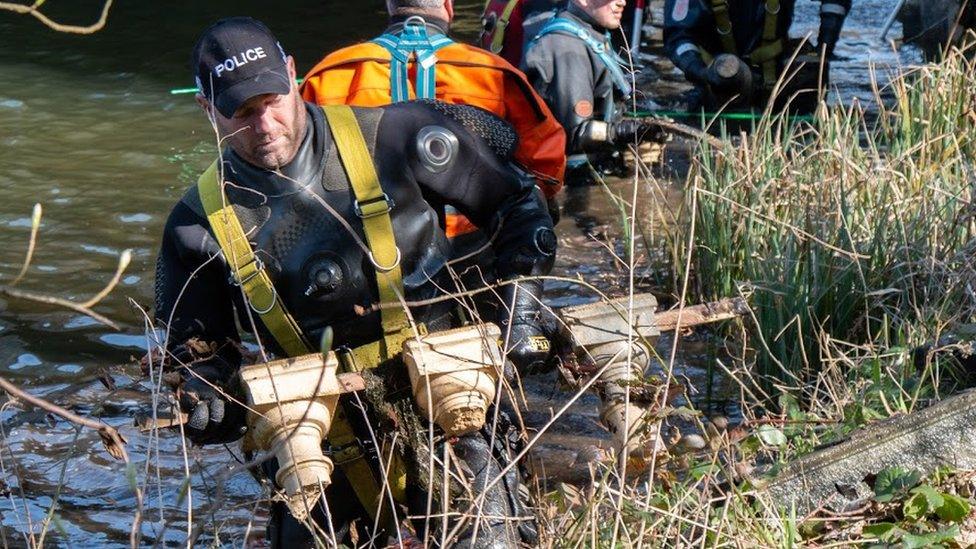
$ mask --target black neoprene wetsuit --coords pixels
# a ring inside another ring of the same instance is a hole
[[[390,215],[400,253],[406,301],[426,300],[453,290],[446,262],[452,253],[440,219],[446,203],[453,206],[494,237],[495,271],[500,278],[549,272],[553,261],[552,222],[530,179],[521,177],[505,160],[518,140],[509,126],[484,110],[432,102],[411,102],[370,109],[355,109],[383,189],[393,205]],[[354,208],[354,198],[321,108],[307,103],[308,128],[295,159],[275,173],[249,165],[229,149],[223,152],[225,192],[280,298],[309,340],[316,343],[325,325],[334,329],[334,347],[355,347],[381,338],[380,314],[361,311],[379,300],[374,267],[362,243],[368,242]],[[194,185],[175,206],[166,225],[156,273],[156,318],[169,328],[170,351],[179,356],[190,337],[217,344],[240,341],[235,319],[247,330],[255,322],[262,344],[277,352],[277,344],[243,300],[213,234]],[[469,455],[468,466],[477,479],[494,479],[501,469],[487,440],[506,440],[481,431],[460,437],[454,444],[457,456]],[[336,532],[341,539],[349,520],[363,514],[340,468],[335,468],[333,485],[326,492]],[[309,532],[276,503],[269,528],[272,547],[314,546]],[[418,147],[418,133],[431,127],[456,136],[457,149],[447,167],[429,166]],[[410,308],[414,319],[434,330],[449,327],[453,300]],[[516,503],[503,494],[485,499],[485,515],[517,515]],[[483,524],[477,547],[506,547],[505,536]],[[236,369],[240,360],[234,345],[222,345],[223,367]],[[513,468],[497,486],[504,487],[517,472]],[[312,514],[318,521],[325,520],[321,505]]]
[[[706,59],[725,53],[732,53],[748,62],[749,54],[761,46],[767,13],[767,0],[727,0],[731,30],[736,46],[736,52],[725,51],[713,10],[711,0],[665,0],[664,46],[667,55],[692,83],[700,87],[706,86]],[[832,52],[844,21],[852,5],[852,0],[821,0],[821,25],[818,42],[828,44],[828,55]],[[789,38],[789,31],[793,21],[796,0],[779,0],[779,10],[776,16],[776,36],[785,40]],[[777,61],[779,74],[785,61],[793,55],[792,47],[786,43]],[[763,84],[761,71],[756,70],[756,84]]]
[[[468,132],[456,120],[436,110],[450,107],[416,103],[357,110],[375,124],[375,163],[383,189],[395,205],[390,214],[401,256],[406,301],[428,300],[450,286],[446,263],[452,252],[439,224],[444,203],[453,205],[490,234],[498,233],[493,242],[496,272],[502,278],[549,271],[553,258],[540,253],[536,258],[515,257],[520,253],[536,251],[533,239],[536,228],[551,229],[551,219],[536,198],[531,180],[522,179],[481,139]],[[277,174],[250,166],[231,151],[224,152],[225,190],[282,300],[310,341],[317,341],[323,327],[332,326],[336,345],[353,347],[379,339],[382,333],[378,313],[361,315],[356,308],[378,302],[374,268],[360,242],[367,241],[353,208],[354,199],[320,108],[307,103],[308,130],[296,158]],[[238,340],[234,309],[243,327],[251,326],[239,289],[228,283],[229,270],[209,226],[194,185],[172,211],[165,229],[156,273],[156,315],[170,330],[169,340],[177,344],[193,336],[205,341]],[[425,126],[440,126],[452,132],[460,142],[455,159],[449,168],[437,174],[421,165],[414,136]],[[411,309],[416,321],[436,320],[446,307],[428,306]],[[317,285],[314,276],[324,264],[335,284]],[[262,342],[276,349],[268,333],[259,325]]]
[[[530,42],[522,62],[522,69],[535,89],[545,101],[558,121],[563,125],[567,135],[567,155],[585,154],[585,140],[581,138],[583,127],[590,120],[610,121],[614,114],[614,82],[604,62],[578,37],[560,33],[550,33]],[[555,16],[573,21],[600,43],[606,42],[606,29],[598,26],[581,10],[571,3],[569,8],[558,12]]]

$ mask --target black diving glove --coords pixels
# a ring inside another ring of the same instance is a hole
[[[526,280],[504,286],[498,291],[503,304],[498,313],[497,323],[501,329],[503,348],[507,358],[515,367],[521,375],[543,371],[549,366],[552,353],[552,340],[557,332],[555,319],[542,304],[543,285],[541,280]]]
[[[667,135],[661,126],[655,122],[653,118],[621,118],[610,126],[610,141],[619,146],[637,142],[656,141],[662,142],[666,139]]]
[[[678,67],[684,74],[686,79],[693,84],[703,86],[708,84],[707,66],[702,59],[700,54],[696,51],[687,51],[679,57],[676,63]]]
[[[236,375],[236,371],[221,365],[203,363],[193,365],[182,372],[183,381],[176,391],[180,408],[183,412],[188,414],[188,420],[184,427],[185,435],[196,444],[214,444],[231,442],[240,438],[246,430],[246,409],[240,404],[242,397]]]
[[[706,73],[706,79],[713,93],[723,97],[732,97],[737,96],[742,100],[747,102],[752,95],[754,86],[751,68],[740,58],[731,54],[720,54],[708,67]]]

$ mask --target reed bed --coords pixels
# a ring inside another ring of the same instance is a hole
[[[742,421],[726,432],[701,415],[695,422],[707,440],[707,450],[665,458],[640,479],[622,482],[610,469],[595,472],[594,481],[584,488],[562,486],[547,494],[541,514],[550,547],[658,547],[689,546],[778,547],[900,543],[904,546],[965,546],[973,541],[971,473],[943,472],[914,482],[940,493],[965,496],[965,518],[908,520],[900,502],[874,503],[865,511],[844,516],[820,512],[805,517],[778,506],[761,490],[762,478],[782,464],[867,423],[917,408],[955,387],[966,376],[946,354],[917,352],[919,345],[936,342],[971,321],[976,303],[974,173],[976,146],[976,68],[970,52],[954,50],[943,61],[894,74],[883,88],[876,85],[872,110],[857,102],[818,111],[813,124],[767,115],[749,132],[724,140],[720,147],[702,141],[686,182],[681,221],[642,239],[669,255],[673,291],[681,303],[741,295],[748,297],[753,315],[728,331],[729,357],[716,359],[715,371],[732,378],[739,389]]]
[[[877,90],[878,113],[868,113],[857,100],[846,106],[819,110],[815,124],[792,123],[781,117],[762,118],[753,132],[715,151],[704,145],[687,182],[697,229],[693,234],[676,233],[679,240],[693,239],[693,247],[673,246],[674,250],[691,250],[691,259],[679,256],[674,263],[679,278],[690,274],[696,295],[703,299],[740,294],[749,295],[756,316],[752,327],[758,376],[797,386],[813,378],[824,365],[823,333],[852,343],[915,344],[935,338],[949,326],[969,319],[976,301],[972,286],[973,216],[974,91],[973,61],[958,51],[939,64],[924,66],[893,77],[889,86],[896,102],[886,106]]]

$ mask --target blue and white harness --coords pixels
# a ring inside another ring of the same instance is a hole
[[[561,17],[553,17],[543,26],[532,40],[530,45],[543,36],[553,33],[561,33],[577,37],[583,41],[587,46],[601,61],[609,72],[614,85],[625,97],[630,97],[633,91],[630,81],[625,74],[622,67],[625,63],[612,49],[610,45],[610,33],[606,33],[604,42],[599,42],[585,29],[573,20]]]
[[[609,32],[606,33],[604,42],[600,42],[593,37],[591,33],[574,21],[566,18],[558,17],[551,17],[526,47],[526,50],[541,37],[553,33],[559,33],[577,37],[583,41],[587,46],[601,61],[607,69],[614,85],[626,98],[631,96],[633,89],[622,67],[626,63],[610,48],[611,38]],[[567,156],[567,168],[575,169],[585,165],[589,162],[588,155],[584,153]],[[603,113],[603,120],[609,122],[614,118],[614,108],[611,100]]]
[[[428,35],[426,22],[420,16],[412,16],[405,21],[401,31],[396,34],[386,33],[371,41],[387,49],[391,56],[390,73],[391,95],[392,103],[409,101],[409,86],[408,65],[412,55],[416,64],[415,91],[416,99],[434,99],[436,88],[436,51],[454,42],[442,33]]]

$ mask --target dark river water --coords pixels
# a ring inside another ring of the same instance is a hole
[[[134,414],[146,409],[151,395],[130,358],[143,355],[148,344],[143,313],[152,306],[154,259],[166,214],[213,153],[209,129],[190,95],[170,95],[169,89],[190,85],[188,55],[194,38],[207,24],[223,15],[246,14],[265,20],[296,59],[301,74],[330,49],[377,34],[383,25],[382,2],[295,1],[278,4],[251,2],[127,2],[114,6],[106,29],[92,36],[67,36],[48,31],[31,18],[0,13],[0,271],[5,282],[17,273],[25,252],[33,204],[42,203],[44,214],[36,256],[21,288],[81,301],[99,290],[111,276],[122,250],[131,249],[133,259],[118,288],[95,308],[119,324],[118,331],[66,310],[16,301],[0,301],[0,371],[4,377],[59,404],[114,425],[129,439],[130,472],[103,451],[97,436],[65,422],[7,405],[0,409],[0,530],[4,547],[35,543],[46,528],[48,544],[85,547],[126,545],[136,503],[130,482],[145,487],[145,539],[180,545],[186,538],[188,505],[200,513],[213,495],[212,477],[234,461],[224,448],[191,448],[185,459],[178,436],[168,432],[154,440],[132,428]],[[594,190],[581,213],[579,196],[570,199],[570,211],[558,227],[561,246],[556,275],[582,277],[615,294],[626,291],[626,273],[617,266],[609,250],[622,251],[615,211],[602,191]],[[896,53],[876,40],[893,0],[868,0],[856,3],[837,52],[850,60],[834,64],[835,100],[871,99],[868,65],[874,64],[883,83],[888,72],[916,59],[915,53]],[[586,395],[555,428],[539,455],[554,469],[573,466],[579,449],[605,442],[596,421],[595,398]],[[253,506],[262,489],[244,472],[231,477],[225,489],[226,501],[214,519],[222,543],[240,545],[247,532],[264,531],[261,510]],[[707,365],[714,353],[712,344],[683,342],[675,369],[704,395]],[[529,380],[528,392],[537,420],[566,401],[551,377]],[[97,17],[97,1],[51,3],[52,15],[83,24]],[[575,284],[552,284],[551,304],[566,305],[594,299]],[[800,0],[794,35],[815,31],[819,3]],[[470,33],[479,2],[465,2],[459,9],[461,31]],[[650,186],[642,184],[638,191],[639,211],[652,211]],[[184,497],[184,467],[192,470],[190,498]],[[680,201],[680,191],[668,190],[664,206]],[[683,163],[680,144],[664,160]],[[628,182],[614,181],[610,186],[630,197]],[[579,227],[596,224],[597,239],[586,235]],[[111,392],[97,379],[108,376],[118,387]],[[659,348],[666,357],[672,340],[662,337]]]

